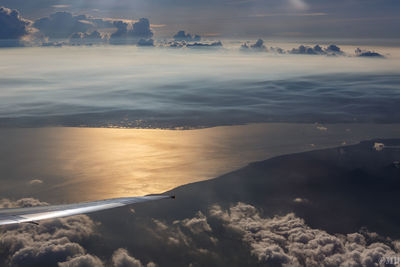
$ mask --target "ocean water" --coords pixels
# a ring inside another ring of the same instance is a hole
[[[17,199],[27,197],[34,197],[50,203],[66,203],[164,192],[181,185],[214,178],[245,166],[250,163],[281,155],[326,148],[349,145],[373,138],[400,138],[400,124],[358,124],[352,123],[338,124],[261,123],[235,126],[222,126],[203,129],[179,130],[157,129],[116,129],[67,127],[19,128],[0,128],[0,198]]]
[[[190,128],[242,124],[257,122],[320,122],[327,123],[350,122],[387,123],[400,122],[399,108],[400,98],[400,60],[398,48],[381,48],[380,52],[386,55],[385,59],[338,56],[277,55],[269,53],[242,53],[234,49],[206,50],[199,51],[159,48],[139,48],[131,46],[111,46],[105,47],[22,48],[0,49],[0,127],[74,126],[167,128]]]

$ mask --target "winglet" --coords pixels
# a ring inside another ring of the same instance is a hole
[[[170,198],[175,199],[177,198],[175,197],[177,196],[173,195],[171,196],[170,197]]]

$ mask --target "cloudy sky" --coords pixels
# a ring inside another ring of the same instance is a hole
[[[24,18],[35,19],[46,16],[57,11],[67,11],[77,14],[87,14],[101,18],[111,18],[138,19],[142,17],[149,18],[161,35],[166,35],[183,28],[189,31],[199,33],[203,35],[215,35],[227,37],[267,37],[271,36],[285,38],[397,38],[400,21],[398,14],[400,10],[400,2],[396,0],[339,0],[335,1],[323,0],[206,0],[202,1],[186,0],[71,0],[39,0],[35,1],[23,0],[0,0],[0,6],[19,10]]]

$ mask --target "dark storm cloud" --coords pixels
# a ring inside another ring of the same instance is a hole
[[[130,34],[135,37],[139,37],[148,38],[153,36],[153,33],[150,28],[150,23],[148,19],[146,18],[141,18],[137,23],[136,21],[133,25],[133,28]]]
[[[138,44],[138,39],[145,38],[150,38],[154,35],[150,27],[150,21],[146,18],[142,18],[136,22],[131,25],[123,21],[114,21],[113,26],[118,29],[111,35],[110,39],[110,43],[115,44]]]
[[[66,12],[57,12],[52,14],[48,17],[46,17],[39,19],[34,22],[33,26],[38,29],[47,36],[53,38],[67,38],[72,34],[78,32],[85,32],[94,27],[94,26],[91,22],[84,20],[82,16],[75,16],[70,13]]]
[[[98,29],[109,28],[113,27],[113,23],[110,20],[106,19],[95,18],[88,15],[73,15],[72,13],[63,11],[65,12],[59,12],[53,13],[46,17],[41,18],[34,21],[33,26],[38,29],[46,36],[52,38],[57,38],[64,39],[69,37],[74,34],[78,34],[80,33],[85,34],[84,38],[97,39],[102,37],[98,31]],[[91,30],[91,33],[87,32]]]
[[[17,10],[13,10],[0,6],[0,46],[17,46],[21,45],[19,39],[29,33],[29,29],[30,21],[26,20],[22,18]]]
[[[110,38],[140,38],[140,37],[144,38],[148,38],[153,36],[153,33],[150,28],[150,23],[148,19],[146,18],[141,18],[140,20],[132,25],[132,29],[128,29],[129,25],[130,24],[122,21],[115,21],[113,25],[117,28],[117,31],[112,34]]]
[[[27,34],[28,34],[28,28],[27,28],[30,23],[29,21],[22,18],[17,10],[13,10],[3,7],[0,6],[0,39],[18,39],[23,36]]]
[[[189,42],[193,41],[197,42],[201,40],[201,36],[199,35],[193,35],[189,33],[186,34],[185,31],[182,30],[173,36],[174,40],[179,41],[185,41]]]
[[[114,20],[113,25],[117,30],[111,35],[111,38],[116,38],[125,37],[127,35],[128,31],[128,23],[121,21],[115,21]]]

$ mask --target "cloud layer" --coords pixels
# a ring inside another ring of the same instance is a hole
[[[0,266],[50,266],[71,267],[101,267],[106,263],[97,256],[88,253],[84,247],[89,244],[95,244],[101,236],[96,232],[98,224],[85,215],[79,215],[70,217],[41,221],[39,225],[25,224],[3,226],[0,230]],[[144,266],[140,261],[129,255],[127,251],[123,249],[117,249],[113,255],[112,260],[113,266],[118,267],[134,266],[139,267],[145,266],[150,267],[156,267],[154,263],[150,262]],[[7,199],[0,200],[0,208],[29,207],[47,205],[47,203],[30,198],[26,198],[15,201],[11,201]]]
[[[0,241],[0,252],[3,260],[2,265],[6,264],[13,266],[56,266],[58,263],[61,266],[81,266],[77,262],[88,262],[99,263],[100,261],[97,257],[89,255],[80,243],[83,243],[95,235],[95,223],[88,217],[84,215],[45,221],[41,222],[38,226],[27,224],[4,226],[1,232]],[[34,199],[22,199],[14,202],[4,199],[0,201],[0,208],[40,206],[48,204]],[[94,264],[89,266],[99,266]]]
[[[381,241],[376,234],[367,232],[355,233],[344,235],[333,235],[318,229],[313,229],[306,225],[305,221],[291,213],[284,216],[276,216],[272,218],[263,218],[254,206],[240,203],[226,211],[222,210],[220,206],[214,206],[211,210],[211,215],[221,219],[225,222],[225,226],[240,232],[243,236],[243,240],[251,246],[252,253],[257,257],[260,262],[280,264],[286,266],[378,266],[382,258],[393,258],[400,252],[397,247],[398,241]]]
[[[396,257],[400,251],[400,241],[385,238],[361,228],[359,233],[339,234],[331,234],[326,231],[309,227],[301,218],[292,213],[280,216],[266,217],[254,206],[238,202],[227,209],[215,204],[209,207],[206,214],[200,211],[191,217],[170,221],[160,219],[142,218],[129,225],[140,232],[132,241],[139,246],[142,256],[147,255],[161,262],[161,266],[185,265],[198,266],[245,265],[252,266],[274,265],[285,266],[377,266],[381,260]],[[1,230],[0,242],[1,264],[16,266],[77,266],[154,267],[158,265],[151,260],[146,263],[134,257],[126,248],[114,248],[114,252],[108,257],[88,253],[86,247],[93,240],[101,240],[101,233],[97,231],[98,224],[87,216],[75,216],[68,218],[44,221],[37,226],[28,224],[7,226]],[[25,199],[17,201],[1,200],[0,207],[28,206],[45,204],[33,199]],[[121,237],[115,236],[116,241]]]

